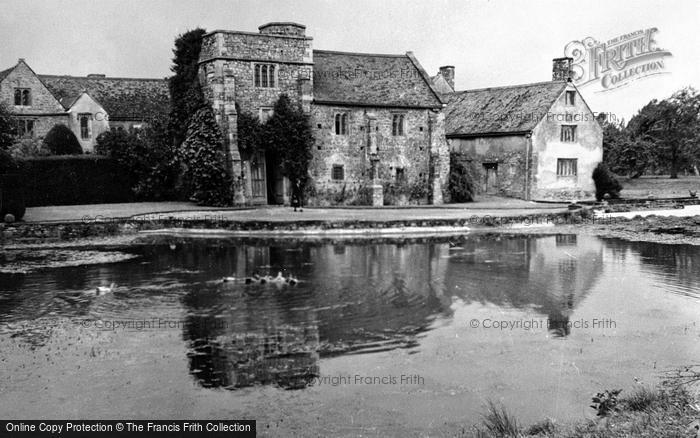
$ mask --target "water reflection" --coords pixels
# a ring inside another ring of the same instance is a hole
[[[319,359],[329,356],[378,352],[401,348],[412,351],[420,346],[421,339],[437,320],[449,319],[454,296],[464,301],[538,313],[548,318],[553,336],[570,336],[572,315],[589,294],[604,270],[619,264],[637,264],[660,285],[660,290],[698,297],[700,253],[697,247],[609,241],[569,234],[543,237],[517,236],[476,236],[426,241],[376,242],[289,243],[214,239],[188,239],[180,237],[150,237],[143,245],[129,249],[140,258],[119,263],[44,270],[25,274],[0,274],[0,334],[8,331],[13,322],[31,323],[47,316],[96,319],[185,318],[182,330],[191,376],[203,387],[235,389],[263,383],[291,389],[306,387],[320,372]],[[276,275],[278,271],[298,277],[302,282],[295,287],[221,282],[223,276],[245,277],[255,273]],[[88,294],[98,284],[118,283],[119,291],[107,297],[95,297]],[[32,330],[14,334],[40,345],[52,334],[36,335]],[[2,260],[14,260],[9,251],[4,251]]]

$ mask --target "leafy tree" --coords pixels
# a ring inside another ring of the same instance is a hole
[[[9,111],[4,103],[0,102],[0,150],[6,151],[12,146],[15,141],[15,127],[14,122]]]
[[[606,193],[612,198],[616,199],[620,197],[620,192],[623,187],[611,171],[607,167],[604,163],[599,163],[594,170],[592,176],[596,189],[596,199],[599,201],[603,199]]]
[[[669,98],[661,101],[653,100],[639,111],[630,121],[628,127],[634,141],[653,145],[657,162],[669,170],[671,178],[677,178],[679,172],[682,168],[696,165],[698,161],[698,131],[700,127],[700,96],[693,88],[686,88],[675,93]]]
[[[171,70],[175,73],[169,80],[169,85],[171,100],[171,109],[169,127],[175,146],[180,146],[186,137],[190,118],[202,107],[206,105],[198,79],[198,64],[201,48],[202,38],[206,31],[200,27],[180,35],[176,38],[175,43],[173,63]]]
[[[54,155],[77,155],[83,152],[79,142],[72,130],[63,124],[56,124],[47,134],[44,139],[44,146]]]
[[[170,140],[170,136],[167,126],[167,119],[162,116],[154,116],[147,121],[145,129],[134,131],[127,131],[122,129],[105,132],[98,136],[95,152],[115,158],[129,173],[134,194],[141,200],[169,200],[176,199],[178,195],[176,188],[180,170],[175,151]]]
[[[654,162],[653,146],[650,142],[640,139],[632,139],[628,131],[622,122],[618,124],[606,121],[602,123],[603,131],[603,161],[612,172],[621,175],[625,174],[630,178],[637,178],[645,173],[645,172]]]
[[[237,117],[238,147],[242,160],[248,160],[258,151],[262,150],[264,146],[264,128],[257,117],[251,114],[244,112],[237,108],[238,115]]]
[[[223,139],[211,108],[204,106],[197,111],[191,119],[187,129],[187,135],[179,151],[179,157],[185,168],[184,177],[189,186],[190,199],[203,205],[228,205],[232,200],[232,186],[231,179],[226,167],[226,156],[223,149]]]
[[[283,174],[288,177],[296,196],[300,198],[310,180],[308,170],[312,155],[313,138],[308,117],[299,106],[292,103],[287,95],[283,93],[274,106],[273,114],[264,126],[264,139],[263,143],[266,150],[276,154],[279,158]]]

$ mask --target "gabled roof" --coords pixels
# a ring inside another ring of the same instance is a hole
[[[169,94],[168,83],[166,79],[146,79],[95,77],[83,77],[44,75],[37,75],[40,79],[67,111],[73,105],[83,92],[87,93],[106,110],[111,120],[142,120],[152,114],[161,114],[169,112]]]
[[[313,50],[314,64],[314,102],[318,103],[389,107],[407,107],[440,108],[443,104],[430,79],[410,53],[403,55],[386,55]]]
[[[15,67],[14,66],[12,67],[2,71],[0,71],[0,82],[10,73],[14,70]]]
[[[521,134],[531,131],[547,113],[566,87],[568,82],[562,81],[549,81],[544,82],[512,86],[479,89],[456,92],[450,95],[445,115],[446,123],[446,135],[454,137],[469,136],[516,134]]]
[[[448,100],[449,96],[445,96],[446,94],[453,93],[454,91],[453,87],[449,84],[442,74],[438,74],[430,78],[430,79],[436,90],[443,96],[444,100]]]

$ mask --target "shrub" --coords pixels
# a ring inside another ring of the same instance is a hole
[[[15,127],[11,115],[9,111],[3,102],[0,102],[0,150],[8,150],[14,142]]]
[[[430,195],[430,185],[427,181],[419,180],[409,185],[408,192],[409,200],[414,201],[419,201],[426,200]]]
[[[42,139],[34,138],[22,138],[15,142],[9,149],[10,154],[15,158],[23,158],[30,157],[47,156],[51,154],[46,148]]]
[[[465,161],[460,154],[452,153],[450,157],[450,171],[448,183],[448,189],[451,202],[457,203],[464,202],[473,202],[476,190],[476,185],[475,183],[477,174],[473,167],[472,161]]]
[[[620,197],[620,191],[622,190],[622,186],[617,179],[614,174],[612,174],[604,163],[599,163],[594,170],[592,176],[596,189],[596,200],[601,201],[606,193],[612,198],[616,199]]]
[[[54,155],[78,155],[83,153],[82,149],[78,140],[72,131],[66,125],[60,124],[56,124],[47,134],[44,140],[44,145],[49,152]]]
[[[237,125],[238,133],[238,147],[242,160],[248,160],[257,152],[263,150],[264,146],[264,137],[263,139],[264,131],[263,127],[258,118],[253,115],[238,109]]]
[[[619,410],[618,403],[618,396],[622,391],[620,388],[615,390],[606,390],[603,392],[597,393],[592,399],[593,404],[590,407],[596,410],[597,416],[604,417]]]
[[[180,170],[176,152],[171,142],[165,118],[156,116],[148,120],[145,128],[138,131],[115,130],[102,133],[97,139],[97,143],[95,149],[96,153],[115,158],[129,173],[129,178],[132,183],[132,191],[139,200],[169,200],[178,199],[180,185],[178,181]]]
[[[311,132],[309,118],[299,106],[293,104],[287,95],[283,94],[279,98],[275,105],[273,114],[264,126],[263,134],[264,138],[263,145],[266,150],[276,154],[279,158],[283,174],[289,178],[293,190],[304,192],[309,180],[308,168],[312,157],[311,150],[314,140]]]
[[[227,171],[225,154],[223,150],[223,139],[211,108],[207,107],[200,108],[191,119],[188,127],[186,139],[182,144],[179,153],[179,157],[185,168],[184,176],[189,188],[190,199],[198,203],[206,205],[229,205],[232,201],[232,184],[230,176]]]

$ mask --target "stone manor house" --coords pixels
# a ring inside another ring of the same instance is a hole
[[[314,201],[325,203],[347,202],[364,190],[378,206],[388,187],[404,187],[433,204],[442,204],[447,187],[451,158],[477,169],[476,194],[497,194],[531,200],[567,200],[592,198],[594,190],[591,174],[596,164],[602,160],[602,129],[571,80],[571,58],[554,59],[553,80],[540,83],[462,91],[454,91],[455,67],[444,66],[431,78],[411,52],[392,55],[315,50],[303,24],[275,22],[259,26],[259,32],[215,30],[204,35],[200,57],[200,81],[224,135],[229,165],[239,183],[235,201],[257,204],[289,204],[290,186],[275,156],[262,153],[242,160],[237,143],[237,114],[244,112],[257,116],[263,123],[271,116],[275,102],[284,93],[309,115],[314,141],[310,171]],[[36,75],[22,59],[15,66],[0,73],[0,96],[17,118],[19,135],[42,136],[56,123],[65,123],[75,132],[85,151],[91,151],[98,133],[117,127],[138,128],[152,112],[168,110],[168,82],[162,79],[109,78],[102,74],[84,77]]]

